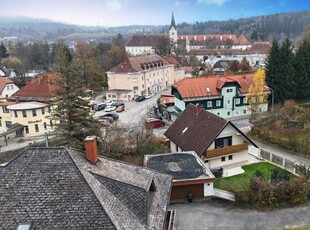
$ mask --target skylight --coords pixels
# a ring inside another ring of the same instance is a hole
[[[211,92],[209,87],[206,87],[207,92],[210,93]]]
[[[31,228],[31,223],[29,222],[22,222],[24,223],[19,223],[17,227],[17,230],[30,230]]]
[[[183,134],[187,131],[188,127],[187,127],[182,131],[182,135]]]

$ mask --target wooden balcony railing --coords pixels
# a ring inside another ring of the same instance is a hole
[[[210,158],[218,157],[229,154],[238,152],[243,150],[247,150],[248,148],[248,143],[242,143],[242,144],[230,146],[222,148],[215,149],[209,150],[207,150],[204,154],[207,159]]]

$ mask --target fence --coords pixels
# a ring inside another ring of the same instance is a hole
[[[294,161],[294,162],[285,158],[274,154],[265,150],[261,149],[260,154],[260,156],[264,159],[273,163],[295,174],[303,175],[302,174],[299,170],[296,169],[295,165],[303,165],[303,163],[302,162]],[[306,168],[309,168],[309,166],[306,166]]]

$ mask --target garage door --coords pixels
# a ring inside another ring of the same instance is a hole
[[[192,185],[172,186],[171,196],[170,200],[177,200],[186,199],[188,194],[190,193],[192,194],[194,199],[197,198],[202,198],[204,197],[204,193],[203,191],[204,187],[203,184],[196,184]]]

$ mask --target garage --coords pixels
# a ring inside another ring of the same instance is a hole
[[[201,199],[211,192],[206,190],[213,189],[213,182],[215,178],[211,171],[206,167],[202,161],[195,152],[178,152],[176,153],[171,153],[155,155],[146,155],[144,159],[144,165],[147,167],[155,170],[165,174],[171,175],[173,179],[170,201],[184,200],[188,199],[190,193],[193,199]]]

